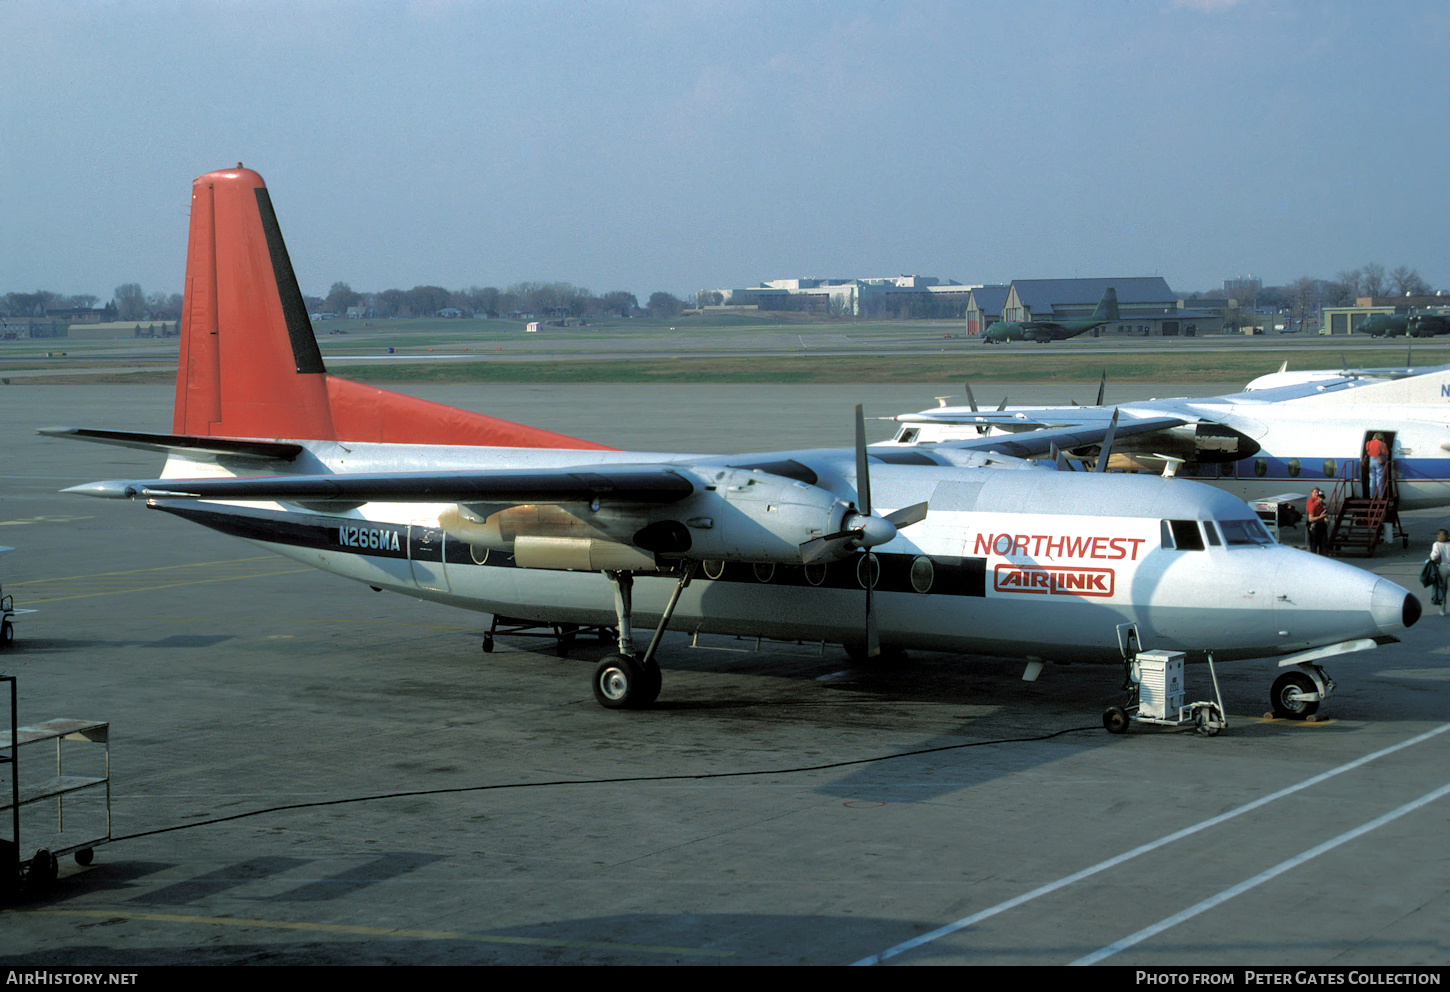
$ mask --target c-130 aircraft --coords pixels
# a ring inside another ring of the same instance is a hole
[[[355,383],[326,373],[264,182],[241,164],[194,180],[173,434],[163,435],[108,429],[50,428],[42,433],[158,451],[167,455],[160,479],[95,482],[68,490],[93,496],[147,500],[147,505],[378,589],[523,620],[616,627],[617,647],[594,671],[593,693],[606,708],[647,707],[662,690],[655,650],[667,625],[699,632],[840,643],[859,655],[908,648],[1025,658],[1033,678],[1043,661],[1124,663],[1119,626],[1135,623],[1141,645],[1223,660],[1280,655],[1309,658],[1274,684],[1275,707],[1304,716],[1333,688],[1311,658],[1388,639],[1418,619],[1420,603],[1402,588],[1363,570],[1277,545],[1242,500],[1184,480],[1057,472],[1054,465],[987,453],[988,438],[889,452],[868,451],[858,407],[856,446],[727,456],[627,452]],[[1102,442],[1111,429],[1035,432],[1037,447]],[[648,650],[636,651],[633,627],[657,626]],[[1156,430],[1173,421],[1149,421],[1128,430]]]

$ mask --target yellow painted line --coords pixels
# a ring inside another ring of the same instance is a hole
[[[292,574],[315,571],[311,566],[302,565],[280,555],[265,555],[234,559],[110,572],[16,581],[11,584],[11,591],[20,600],[33,603],[47,603],[125,593],[153,591],[181,586]],[[195,569],[234,566],[226,574],[209,577],[196,577]],[[36,587],[47,586],[61,594],[36,595]],[[71,589],[54,589],[57,583],[70,584]],[[138,586],[132,583],[149,580],[151,584]],[[78,585],[85,591],[74,591]]]
[[[50,516],[42,515],[31,518],[0,521],[0,526],[19,526],[37,523],[66,523],[81,520],[92,519],[92,516]]]
[[[145,592],[177,587],[284,575],[315,571],[309,567],[298,568],[269,572],[251,573],[207,579],[191,578],[150,586],[129,586],[124,588],[85,592],[76,594],[46,597],[37,597],[21,594],[21,599],[28,603],[47,603],[120,594]],[[23,584],[17,584],[23,591]]]
[[[138,614],[128,614],[120,617],[86,616],[86,622],[131,622],[141,620],[158,624],[176,624],[199,623],[219,624],[242,623],[269,624],[299,623],[308,624],[333,624],[342,623],[350,625],[369,624],[397,627],[417,628],[430,630],[475,632],[479,630],[478,626],[451,624],[425,623],[393,619],[354,618],[345,616],[317,618],[272,616],[252,617],[219,616],[211,617],[151,617]],[[74,618],[61,619],[37,616],[26,618],[29,625],[50,622],[73,624],[77,622]],[[294,635],[271,635],[290,637]]]
[[[18,585],[29,585],[52,582],[134,575],[150,572],[167,571],[184,568],[196,568],[217,565],[236,564],[245,562],[282,561],[288,560],[279,555],[264,555],[243,558],[165,566],[123,571],[29,580],[14,583]]]
[[[1287,719],[1282,719],[1266,716],[1256,717],[1235,717],[1234,719],[1258,725],[1275,724],[1283,726],[1294,726],[1317,727],[1327,726],[1337,722],[1334,718],[1317,717],[1310,719],[1301,720]]]
[[[376,927],[220,917],[202,917],[173,914],[159,914],[86,910],[46,910],[11,910],[15,912],[152,922],[165,922],[198,925],[228,926],[431,940],[456,940],[473,942],[612,951],[627,951],[656,954],[716,957],[732,957],[735,952],[656,945],[639,945],[597,941],[566,940],[444,931],[410,930]]]

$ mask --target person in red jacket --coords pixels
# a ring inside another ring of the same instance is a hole
[[[1383,498],[1382,489],[1385,483],[1385,471],[1389,457],[1389,452],[1383,433],[1376,433],[1365,445],[1364,458],[1368,464],[1369,476],[1369,490],[1367,494],[1368,498]]]
[[[1308,549],[1311,553],[1323,555],[1327,553],[1327,505],[1321,490],[1316,487],[1312,489],[1306,505],[1306,511],[1308,542]]]

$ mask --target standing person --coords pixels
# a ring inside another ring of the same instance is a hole
[[[1450,532],[1443,528],[1437,531],[1437,536],[1430,551],[1430,561],[1438,566],[1437,576],[1431,601],[1439,604],[1439,615],[1444,616],[1446,612],[1446,596],[1447,584],[1450,584]]]
[[[1327,505],[1321,489],[1314,486],[1306,504],[1308,548],[1311,554],[1327,555]]]
[[[1369,476],[1369,487],[1368,498],[1382,498],[1384,494],[1381,491],[1385,481],[1385,470],[1388,462],[1389,454],[1383,433],[1376,433],[1365,445],[1364,457],[1368,464]]]

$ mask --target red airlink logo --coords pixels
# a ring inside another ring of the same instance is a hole
[[[1023,566],[999,564],[994,569],[994,590],[999,592],[1098,597],[1112,597],[1115,585],[1115,571],[1110,569],[1039,566]]]

